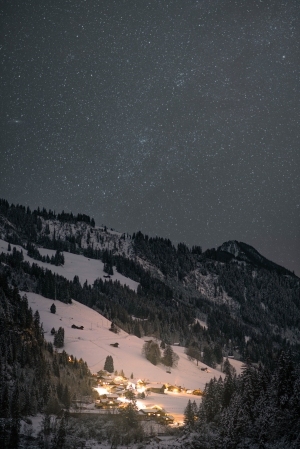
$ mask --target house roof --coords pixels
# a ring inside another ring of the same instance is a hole
[[[106,396],[109,400],[110,399],[118,398],[119,395],[116,393],[112,393],[110,394],[106,394]]]
[[[155,414],[160,410],[156,409],[144,408],[146,409],[141,409],[139,410],[145,414],[151,414],[153,415]]]

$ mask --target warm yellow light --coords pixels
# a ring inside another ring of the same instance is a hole
[[[142,393],[146,391],[144,390],[146,390],[144,386],[140,387],[138,387],[137,390],[138,393]]]
[[[99,395],[102,395],[107,394],[107,390],[105,388],[101,387],[96,387],[93,389],[97,391]]]
[[[162,407],[158,405],[155,405],[150,408],[155,409],[162,410]]]

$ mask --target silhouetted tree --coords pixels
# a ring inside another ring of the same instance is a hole
[[[104,366],[104,370],[105,370],[110,373],[113,373],[114,371],[114,367],[113,360],[112,356],[109,355],[108,357],[107,355]]]
[[[54,303],[53,303],[50,308],[51,313],[55,314],[56,312],[56,307]]]

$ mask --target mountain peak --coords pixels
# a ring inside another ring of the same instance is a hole
[[[217,249],[218,252],[226,252],[233,255],[235,258],[259,267],[267,269],[282,274],[295,276],[292,272],[285,268],[269,260],[260,254],[256,249],[249,245],[245,243],[234,240],[229,241],[225,242],[220,246]]]
[[[216,249],[219,251],[225,251],[235,256],[233,257],[238,257],[241,251],[240,252],[239,242],[238,242],[235,240],[229,240],[231,241],[224,242],[221,246]]]

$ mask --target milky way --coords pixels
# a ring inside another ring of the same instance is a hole
[[[240,240],[252,245],[266,256],[300,274],[299,170],[300,166],[299,131],[300,6],[298,0],[265,1],[197,0],[115,0],[11,1],[1,9],[1,121],[0,196],[14,203],[89,214],[95,218],[97,224],[105,224],[118,230],[132,232],[140,229],[146,234],[168,237],[173,241],[212,247],[230,239]]]

